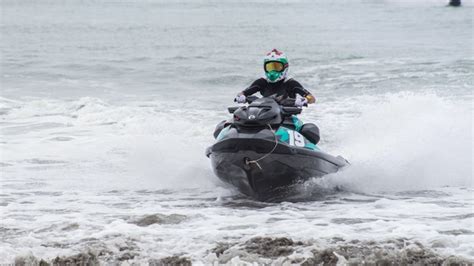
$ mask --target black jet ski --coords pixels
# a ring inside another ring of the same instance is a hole
[[[302,108],[294,106],[294,100],[290,99],[279,101],[272,97],[261,98],[253,97],[248,97],[248,106],[228,107],[229,113],[233,114],[233,118],[222,122],[218,124],[214,133],[217,142],[206,150],[206,155],[210,157],[214,173],[223,181],[236,187],[240,192],[260,200],[270,199],[281,193],[285,193],[286,189],[297,183],[303,182],[313,177],[319,177],[337,171],[349,163],[341,156],[335,157],[324,152],[317,146],[320,138],[318,126],[310,123],[304,124],[295,115],[302,113]]]

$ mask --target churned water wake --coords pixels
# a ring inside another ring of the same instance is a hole
[[[176,259],[187,259],[205,264],[215,262],[226,263],[284,261],[291,260],[296,263],[311,262],[325,259],[357,261],[364,257],[372,261],[391,260],[400,262],[415,261],[431,262],[443,261],[450,255],[472,258],[470,246],[474,233],[472,229],[472,197],[470,107],[462,102],[445,99],[434,94],[399,93],[383,95],[378,99],[369,96],[353,99],[361,104],[356,113],[347,116],[340,134],[334,133],[332,142],[323,143],[330,151],[343,153],[351,162],[351,166],[341,172],[299,185],[299,193],[280,203],[260,203],[244,198],[214,178],[203,149],[212,142],[208,134],[221,114],[214,111],[211,121],[200,121],[203,129],[186,122],[197,114],[176,109],[171,111],[185,121],[169,121],[161,115],[160,102],[147,102],[125,107],[112,105],[97,99],[85,98],[72,102],[52,100],[14,101],[3,98],[2,169],[3,240],[2,256],[8,262],[19,256],[28,260],[50,259],[81,253],[81,260],[116,261],[132,260],[144,262],[176,255]],[[334,111],[322,105],[321,112],[326,112],[328,120]]]
[[[473,207],[472,76],[472,3],[466,1],[462,8],[450,9],[436,1],[385,1],[381,3],[353,0],[340,7],[331,2],[281,1],[289,12],[269,11],[266,3],[251,0],[245,5],[232,2],[175,2],[148,1],[109,3],[72,1],[67,2],[2,1],[1,33],[8,37],[1,43],[2,55],[0,111],[0,237],[0,263],[74,263],[227,264],[313,265],[323,263],[365,263],[426,264],[473,263],[474,221]],[[292,75],[316,95],[317,103],[303,111],[302,120],[318,124],[322,134],[321,149],[345,157],[352,164],[340,172],[297,185],[297,193],[277,202],[257,202],[244,197],[222,183],[214,176],[204,152],[213,142],[212,132],[216,123],[228,117],[226,107],[233,104],[234,95],[261,74],[260,54],[276,45],[290,56]],[[260,18],[268,12],[273,16],[286,16],[286,23],[276,26],[272,20]]]

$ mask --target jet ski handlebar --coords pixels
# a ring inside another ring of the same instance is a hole
[[[250,104],[255,101],[259,99],[259,97],[252,95],[251,96],[247,96],[246,98],[246,102]]]
[[[302,108],[301,107],[289,106],[282,106],[282,113],[285,115],[293,115],[300,114],[302,112]]]
[[[278,97],[274,95],[272,95],[266,98],[270,98],[276,101],[279,105],[284,106],[294,107],[296,99],[288,98],[284,99],[283,100],[281,96]],[[253,95],[249,96],[247,96],[245,100],[247,101],[245,102],[250,104],[255,101],[261,98],[258,97]],[[308,105],[306,102],[303,106],[307,107]],[[236,100],[233,101],[236,102]]]
[[[232,107],[228,107],[228,111],[231,115],[232,114],[239,108],[241,107],[239,106],[230,106]]]
[[[288,98],[286,99],[282,99],[284,100],[277,101],[281,106],[286,107],[295,107],[295,105],[296,99]],[[302,106],[306,107],[309,105],[306,103]],[[299,108],[301,107],[297,107],[295,108]]]
[[[288,98],[286,99],[278,99],[274,97],[269,97],[267,98],[272,98],[274,100],[280,105],[282,114],[285,115],[294,115],[299,114],[303,111],[301,107],[296,107],[295,104],[295,99]],[[246,99],[247,103],[251,104],[253,102],[260,98],[256,96],[248,96]],[[228,107],[228,113],[233,114],[236,110],[240,108],[240,106],[230,106],[232,107]],[[304,104],[305,107],[309,106],[306,104]]]

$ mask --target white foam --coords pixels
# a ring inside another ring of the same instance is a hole
[[[237,241],[242,243],[254,236],[286,236],[296,240],[307,240],[324,247],[336,237],[352,240],[369,240],[386,241],[410,236],[428,247],[441,244],[440,252],[447,255],[458,254],[472,258],[468,243],[472,242],[471,235],[455,236],[437,232],[469,227],[470,219],[450,220],[449,216],[464,215],[469,207],[468,190],[440,188],[441,200],[458,207],[447,207],[432,198],[406,200],[391,193],[387,198],[361,195],[346,195],[330,200],[341,205],[322,202],[270,204],[263,209],[229,207],[229,190],[216,189],[217,179],[212,173],[203,149],[213,142],[211,133],[215,123],[224,118],[221,112],[198,110],[183,110],[161,101],[130,103],[126,106],[115,105],[93,98],[84,98],[76,101],[43,100],[17,101],[4,119],[10,125],[60,122],[69,125],[63,128],[24,129],[22,134],[2,134],[5,141],[2,160],[12,164],[2,171],[3,193],[14,195],[19,191],[26,193],[3,207],[6,228],[35,229],[31,234],[9,233],[8,244],[3,245],[2,260],[11,263],[15,255],[32,253],[36,256],[51,259],[58,255],[69,255],[82,251],[91,236],[99,239],[96,244],[118,253],[125,240],[140,244],[140,258],[160,257],[181,253],[189,255],[196,262],[202,262],[217,242]],[[414,94],[400,93],[381,96],[346,98],[318,107],[323,131],[332,138],[322,145],[345,156],[353,163],[346,171],[321,179],[330,187],[343,186],[351,190],[395,190],[421,188],[444,185],[461,185],[469,181],[469,163],[471,124],[470,107],[461,101],[450,101],[432,94]],[[138,228],[127,219],[154,213],[186,215],[189,219],[178,225],[154,225],[147,228]],[[449,156],[432,154],[448,144],[452,151],[467,158],[461,162]],[[33,158],[65,161],[65,163],[36,165],[24,160]],[[70,243],[70,238],[80,241],[69,248],[55,247],[53,243]],[[78,229],[57,233],[56,229],[72,224],[77,223]],[[50,141],[51,136],[68,136],[74,138],[69,141]],[[338,220],[362,220],[354,224],[337,223]],[[26,219],[20,220],[15,216],[19,209]],[[447,168],[430,169],[424,167],[438,167],[441,161]],[[340,118],[336,126],[328,127],[335,118]],[[435,219],[441,212],[449,220]]]
[[[350,161],[352,165],[344,171],[324,178],[333,184],[363,191],[384,190],[397,190],[424,189],[445,186],[473,186],[472,162],[472,126],[473,122],[472,109],[468,102],[449,100],[430,93],[398,93],[388,94],[381,98],[371,101],[369,105],[360,98],[356,99],[362,106],[360,110],[361,115],[354,119],[338,132],[334,132],[337,136],[337,150],[341,151]]]
[[[215,125],[207,125],[195,119],[196,113],[178,109],[174,106],[164,104],[160,102],[131,104],[127,106],[112,105],[99,99],[89,97],[71,101],[65,101],[50,99],[37,99],[15,102],[15,107],[3,119],[8,123],[2,136],[5,141],[1,159],[5,163],[12,164],[15,169],[11,174],[21,176],[28,176],[29,160],[54,160],[63,162],[68,169],[66,176],[63,169],[50,168],[42,174],[49,180],[56,180],[55,187],[69,188],[120,189],[147,189],[203,187],[215,186],[215,179],[209,166],[208,160],[205,156],[205,148],[212,143],[212,130]],[[70,141],[50,141],[59,136],[71,139]],[[5,99],[6,108],[12,108]]]

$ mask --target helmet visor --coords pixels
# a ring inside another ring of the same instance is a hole
[[[276,61],[272,61],[265,63],[264,67],[265,71],[265,72],[269,72],[274,71],[280,72],[284,70],[284,66],[283,63]]]

